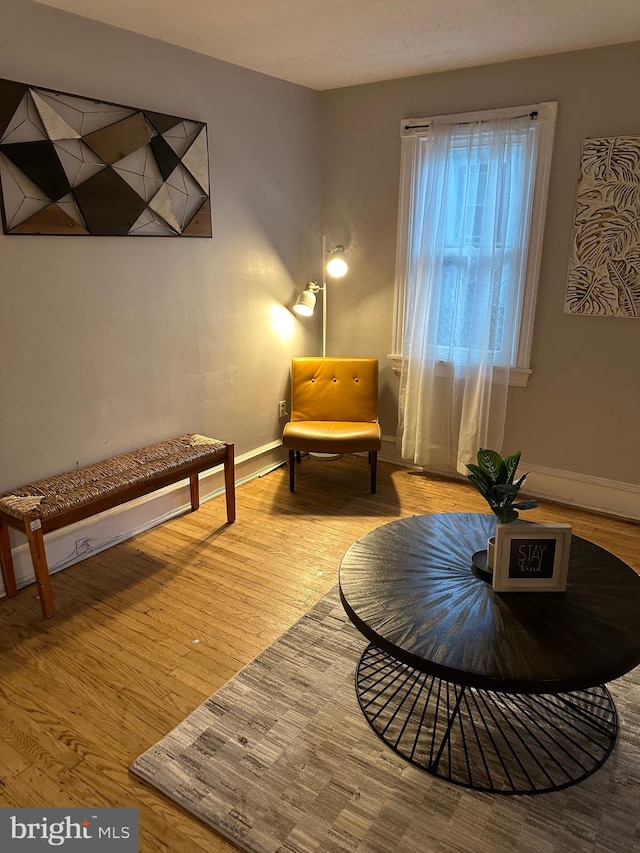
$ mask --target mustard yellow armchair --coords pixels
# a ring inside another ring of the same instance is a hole
[[[295,455],[303,451],[334,453],[368,452],[371,477],[371,494],[376,492],[377,453],[381,447],[381,430],[378,420],[378,361],[374,358],[334,358],[306,357],[292,359],[291,390],[291,420],[284,426],[283,445],[289,452],[290,491],[294,492],[295,478]]]

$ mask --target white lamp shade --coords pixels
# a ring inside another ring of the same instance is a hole
[[[316,301],[316,297],[314,293],[305,289],[299,294],[293,309],[299,316],[311,316],[314,312]]]
[[[339,245],[333,247],[330,252],[330,257],[326,265],[326,272],[333,277],[342,277],[348,272],[348,265],[346,261],[345,251],[343,246]]]

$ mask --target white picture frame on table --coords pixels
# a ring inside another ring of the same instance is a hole
[[[525,592],[560,592],[566,589],[572,531],[571,524],[520,523],[514,522],[507,524],[498,524],[496,528],[494,565],[492,585],[496,592],[520,591]]]

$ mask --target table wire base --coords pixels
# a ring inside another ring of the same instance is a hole
[[[612,750],[617,734],[617,713],[609,691],[603,686],[557,694],[525,694],[503,693],[458,685],[424,673],[400,662],[370,644],[361,657],[356,674],[356,691],[361,708],[370,725],[386,744],[411,763],[447,781],[481,791],[503,794],[535,794],[559,790],[583,780],[602,765]]]

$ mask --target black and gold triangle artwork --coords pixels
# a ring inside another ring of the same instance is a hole
[[[3,231],[9,235],[141,236],[212,237],[207,123],[88,98],[0,78],[0,195]]]

